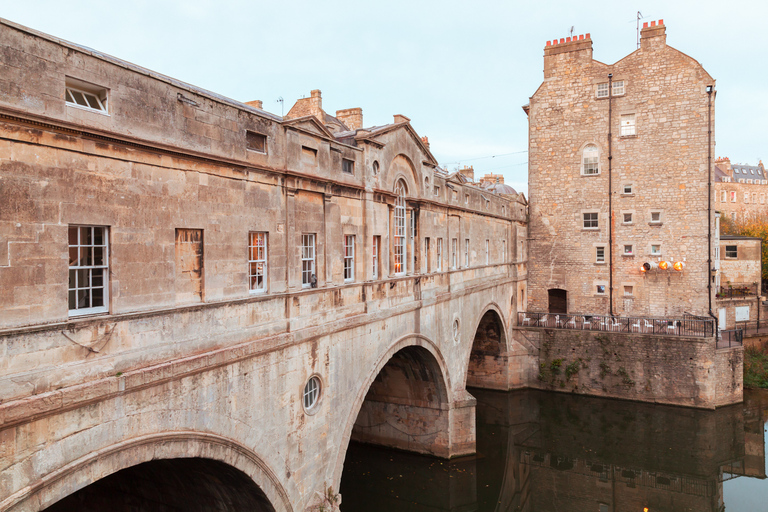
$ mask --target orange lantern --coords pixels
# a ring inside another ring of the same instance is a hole
[[[660,261],[659,264],[659,268],[663,270],[668,270],[670,266],[670,263],[666,261]]]
[[[678,271],[682,271],[684,269],[685,263],[681,261],[678,261],[673,264],[673,266],[674,270]]]

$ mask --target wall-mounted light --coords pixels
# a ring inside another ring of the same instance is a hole
[[[673,265],[674,270],[678,271],[682,271],[684,269],[685,265],[685,263],[681,261],[675,261]]]
[[[641,267],[641,272],[647,272],[649,271],[657,268],[657,264],[654,262],[645,262]]]
[[[660,269],[663,270],[667,270],[669,269],[671,265],[670,262],[662,260],[658,264]]]

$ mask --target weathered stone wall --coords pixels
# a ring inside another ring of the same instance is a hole
[[[722,236],[719,244],[720,258],[719,267],[720,277],[720,286],[727,290],[729,284],[733,286],[748,286],[754,294],[755,292],[754,284],[760,286],[762,279],[762,259],[761,250],[763,241],[759,238],[735,237]],[[728,256],[727,246],[737,246],[737,257]]]
[[[743,355],[741,347],[723,351],[716,350],[714,338],[674,337],[653,335],[549,329],[533,329],[519,328],[514,331],[517,338],[525,337],[539,348],[539,375],[531,384],[539,389],[712,409],[718,406],[741,400]]]
[[[528,307],[535,312],[548,310],[548,289],[567,290],[567,310],[608,314],[611,258],[613,263],[613,312],[622,315],[676,316],[685,311],[701,315],[707,312],[707,239],[708,220],[707,215],[708,95],[705,88],[715,82],[697,61],[667,45],[664,24],[642,29],[641,48],[610,66],[592,59],[592,40],[587,37],[547,45],[544,52],[544,81],[529,101],[529,191],[530,199]],[[639,271],[645,261],[657,262],[662,259],[687,262],[684,272]],[[609,76],[625,85],[612,99],[597,97],[598,84],[608,84]],[[586,146],[595,146],[599,167],[595,174],[584,173],[583,159]],[[633,114],[635,133],[622,135],[622,119]],[[597,213],[598,226],[585,228],[583,213]],[[605,247],[605,262],[597,262],[596,247]],[[613,246],[609,247],[609,226],[613,226]],[[651,254],[653,245],[659,246],[659,255]],[[605,294],[597,293],[597,285],[605,286]],[[658,223],[653,220],[653,213],[659,213]]]

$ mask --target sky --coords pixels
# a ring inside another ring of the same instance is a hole
[[[323,107],[330,115],[343,108],[362,107],[365,127],[390,123],[394,114],[406,115],[417,133],[428,136],[433,154],[446,170],[472,164],[477,178],[488,172],[500,174],[518,191],[527,192],[527,118],[522,108],[543,80],[543,50],[547,40],[585,33],[591,33],[594,59],[613,64],[636,49],[636,19],[639,11],[645,21],[664,19],[668,44],[697,59],[716,80],[716,156],[727,156],[735,163],[755,164],[765,156],[766,132],[763,123],[768,117],[768,57],[765,36],[768,31],[768,2],[743,0],[653,1],[452,1],[388,0],[384,2],[345,1],[137,0],[126,2],[70,0],[0,0],[0,17],[119,58],[240,101],[263,100],[265,110],[280,115],[315,88],[322,91]]]

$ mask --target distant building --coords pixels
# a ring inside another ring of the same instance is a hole
[[[732,164],[729,158],[716,158],[715,163],[714,187],[715,191],[714,198],[716,208],[720,211],[723,217],[731,221],[742,222],[768,216],[768,206],[766,202],[768,194],[768,176],[761,160],[757,165]]]
[[[718,323],[721,329],[733,329],[740,322],[757,321],[761,302],[762,264],[762,239],[758,237],[736,236],[729,236],[721,235],[718,251],[720,257],[718,262],[719,268],[717,296]]]

